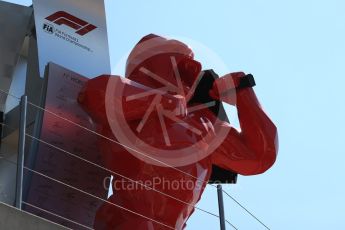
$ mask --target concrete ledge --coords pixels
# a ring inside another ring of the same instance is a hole
[[[11,206],[7,205],[3,203],[0,203],[0,229],[23,230],[65,230],[69,229],[64,227],[48,221],[44,219],[31,214],[24,211],[22,211]]]

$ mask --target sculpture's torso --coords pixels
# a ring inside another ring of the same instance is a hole
[[[111,197],[110,201],[116,204],[150,218],[161,222],[176,229],[182,229],[186,222],[189,216],[193,213],[195,204],[198,202],[211,174],[212,164],[211,157],[207,157],[193,164],[177,168],[169,167],[164,167],[146,163],[146,162],[137,158],[120,145],[103,138],[100,142],[101,150],[106,167],[115,172],[113,184],[114,195]],[[113,216],[111,221],[115,229],[127,229],[124,227],[117,227],[123,224],[128,224],[127,221],[130,216],[139,222],[135,225],[144,225],[139,229],[151,229],[143,227],[153,225],[155,229],[167,229],[167,228],[152,221],[148,221],[143,218],[117,207],[106,204],[98,215],[109,215]],[[168,131],[174,139],[171,140],[175,148],[192,145],[200,138],[191,132],[187,132],[183,129],[175,122],[167,122],[167,127]],[[153,146],[164,146],[165,144],[162,138],[153,138],[163,136],[157,117],[153,116],[145,123],[145,127],[138,137]],[[198,123],[201,129],[205,129],[200,122],[200,117],[207,118],[212,121],[215,116],[211,113],[206,111],[202,111],[188,116],[183,119],[188,122]],[[100,127],[102,134],[113,139],[114,137],[108,125]],[[134,128],[138,125],[135,121],[130,124]],[[120,173],[124,177],[119,176]]]

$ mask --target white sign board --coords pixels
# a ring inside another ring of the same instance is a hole
[[[104,0],[33,0],[38,47],[39,56],[40,74],[42,78],[44,75],[44,69],[48,62],[53,62],[78,73],[89,78],[93,78],[102,74],[110,74],[110,62],[106,22],[105,7]]]

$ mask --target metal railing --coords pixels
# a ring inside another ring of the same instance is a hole
[[[31,207],[74,224],[87,229],[91,229],[93,228],[64,217],[58,214],[29,203],[22,200],[23,188],[23,171],[25,170],[64,186],[101,201],[122,209],[128,212],[149,220],[166,227],[170,229],[176,229],[172,227],[146,216],[110,202],[105,199],[92,194],[79,188],[75,187],[57,179],[44,174],[28,167],[24,166],[25,139],[28,137],[57,150],[77,159],[78,160],[83,161],[93,166],[106,171],[110,173],[127,179],[143,186],[147,188],[147,185],[143,184],[117,172],[114,172],[97,164],[59,147],[45,141],[40,138],[30,135],[26,130],[26,113],[28,105],[32,106],[44,112],[47,112],[61,119],[60,115],[55,114],[28,101],[26,96],[22,96],[20,99],[20,119],[18,145],[18,158],[17,162],[11,162],[17,165],[16,193],[15,204],[17,208],[21,209],[23,204]],[[228,193],[222,189],[222,185],[210,185],[213,187],[217,188],[218,202],[219,214],[213,213],[207,210],[194,206],[168,194],[166,194],[151,187],[149,189],[182,203],[193,206],[197,210],[201,211],[207,214],[215,217],[219,219],[220,227],[221,230],[225,230],[227,225],[234,229],[239,229],[225,218],[223,194],[229,197],[267,229],[269,229],[265,224],[249,211]],[[72,121],[62,117],[65,120],[75,125],[80,126]],[[86,129],[87,131],[94,132],[82,126],[80,128]],[[2,92],[14,97],[19,98],[6,92]],[[103,137],[100,133],[96,133],[94,134]]]

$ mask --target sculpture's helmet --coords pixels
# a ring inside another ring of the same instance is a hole
[[[137,43],[128,57],[126,69],[126,77],[137,82],[152,88],[162,88],[170,85],[182,88],[185,92],[189,90],[197,79],[201,71],[201,64],[194,60],[194,54],[190,47],[179,41],[162,37],[152,34],[151,34],[144,37]]]

